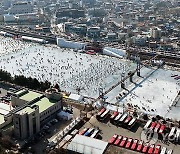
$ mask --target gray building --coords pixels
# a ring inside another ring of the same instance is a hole
[[[32,137],[34,135],[40,131],[40,128],[42,124],[51,118],[54,113],[55,113],[62,108],[61,103],[62,95],[55,90],[56,89],[51,89],[46,91],[45,95],[40,93],[24,89],[21,90],[14,93],[11,99],[12,105],[16,107],[13,112],[14,133],[17,138],[24,139]]]

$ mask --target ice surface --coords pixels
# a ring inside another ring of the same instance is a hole
[[[1,37],[0,46],[0,68],[9,72],[13,75],[24,75],[28,77],[30,76],[42,81],[48,80],[53,83],[59,83],[61,89],[70,92],[77,93],[78,89],[80,90],[80,94],[92,97],[97,98],[99,94],[98,92],[100,87],[102,87],[104,91],[106,90],[120,81],[122,72],[128,73],[130,70],[134,70],[136,68],[136,64],[128,60],[99,55],[89,55],[75,52],[70,49],[63,49],[53,45],[41,45],[33,43],[24,42],[10,38],[5,38],[0,36]],[[126,87],[129,91],[123,90],[119,85],[105,96],[108,96],[107,100],[110,104],[121,107],[125,104],[129,103],[135,106],[140,110],[152,114],[158,114],[162,116],[175,118],[180,120],[180,115],[178,107],[171,107],[172,104],[180,88],[178,81],[171,77],[172,74],[176,74],[180,75],[180,72],[170,70],[149,68],[144,67],[141,71],[141,78],[134,75],[133,79],[135,83],[130,83],[128,79],[125,83]],[[124,92],[126,97],[122,97],[119,101],[115,97]]]
[[[77,89],[80,89],[80,94],[92,97],[97,97],[99,93],[98,92],[100,87],[107,89],[112,86],[112,84],[118,82],[122,72],[127,71],[134,68],[135,64],[127,60],[117,58],[113,57],[98,55],[89,55],[81,53],[77,53],[70,49],[63,49],[54,45],[42,45],[29,43],[25,43],[25,44],[20,41],[14,40],[9,38],[5,38],[3,46],[0,46],[0,52],[4,54],[7,46],[7,50],[10,48],[6,42],[10,42],[13,47],[17,47],[16,53],[12,53],[16,51],[13,50],[6,55],[0,57],[0,69],[6,70],[12,74],[12,76],[17,75],[24,75],[28,77],[30,76],[36,78],[41,81],[48,80],[54,84],[59,83],[61,89],[69,92],[73,92],[77,93]]]

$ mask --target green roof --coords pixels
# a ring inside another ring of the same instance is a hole
[[[42,96],[42,94],[35,92],[31,91],[27,91],[29,92],[25,94],[20,97],[20,99],[27,101],[31,101],[38,97]]]
[[[55,100],[49,99],[45,97],[44,97],[38,101],[37,102],[32,104],[33,105],[38,105],[39,107],[39,113],[43,112],[44,111],[55,104],[57,101]]]

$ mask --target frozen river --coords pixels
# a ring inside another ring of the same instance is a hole
[[[172,75],[180,75],[180,72],[171,70],[160,69],[152,68],[143,68],[141,71],[141,76],[143,77],[138,77],[135,75],[133,79],[134,83],[130,83],[128,80],[128,85],[125,87],[129,90],[124,90],[119,86],[114,89],[109,93],[106,96],[108,97],[107,101],[112,104],[118,105],[122,108],[124,103],[125,106],[129,104],[138,110],[153,115],[160,115],[160,116],[172,118],[180,120],[180,114],[178,110],[178,105],[174,107],[172,105],[180,89],[180,81],[176,80]],[[117,97],[120,93],[122,95],[124,92],[125,96],[118,100]]]
[[[57,83],[59,84],[61,89],[69,92],[73,92],[77,93],[77,89],[80,89],[80,94],[93,97],[97,97],[99,87],[102,87],[103,89],[107,89],[117,82],[118,82],[123,71],[127,72],[130,70],[135,68],[135,64],[129,61],[123,59],[119,59],[111,57],[99,55],[89,55],[81,53],[77,53],[70,49],[63,49],[58,47],[54,45],[45,45],[47,46],[31,43],[23,42],[19,40],[15,40],[10,38],[3,38],[3,40],[0,44],[0,52],[2,55],[0,58],[0,69],[10,72],[12,76],[19,75],[23,75],[27,77],[31,77],[36,78],[41,81],[47,80],[54,84]],[[7,45],[10,44],[10,46]]]
[[[79,88],[80,94],[96,98],[98,97],[100,87],[106,90],[117,83],[121,78],[122,72],[128,73],[130,70],[134,70],[136,68],[136,64],[130,61],[123,59],[118,59],[114,57],[99,55],[89,55],[75,52],[70,49],[63,49],[54,45],[41,45],[33,43],[24,42],[10,38],[5,38],[0,36],[0,69],[10,72],[12,76],[19,75],[36,78],[41,81],[49,80],[53,84],[58,83],[62,90],[70,92],[77,93]],[[135,83],[129,83],[129,80],[125,82],[126,87],[129,91],[122,90],[122,89],[119,85],[106,95],[107,97],[107,101],[115,106],[120,106],[120,109],[125,104],[130,104],[135,107],[144,112],[152,114],[158,114],[164,117],[171,117],[180,120],[179,108],[171,106],[180,88],[178,83],[179,81],[170,76],[174,74],[180,75],[180,73],[176,71],[160,69],[146,68],[142,68],[141,73],[142,77],[140,78],[135,75],[133,79]],[[117,98],[119,94],[123,95],[123,92],[126,96],[119,100]]]

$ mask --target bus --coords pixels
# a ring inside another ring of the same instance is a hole
[[[158,122],[154,130],[155,133],[156,131],[156,134],[159,130],[161,126],[160,122],[159,124]]]
[[[165,125],[164,124],[162,125],[161,126],[158,133],[162,134],[163,133],[165,129]]]
[[[128,115],[124,122],[125,125],[126,123],[126,125],[131,121],[132,117],[129,115]]]
[[[152,120],[151,120],[147,121],[147,122],[143,129],[145,130],[148,129],[152,122]]]
[[[176,135],[176,143],[179,143],[180,139],[180,128],[177,128]]]
[[[91,136],[89,137],[94,138],[96,138],[98,134],[100,131],[99,129],[95,129]]]
[[[137,120],[136,116],[135,118],[134,116],[132,119],[128,124],[128,129],[131,129],[135,124]]]
[[[122,115],[122,113],[119,113],[114,120],[114,122],[112,123],[117,124]]]
[[[113,123],[115,118],[117,117],[119,113],[117,112],[119,111],[115,111],[111,117],[110,118],[110,122]]]
[[[124,113],[120,119],[119,118],[118,125],[121,125],[124,121],[128,115],[127,113]]]
[[[108,116],[110,112],[111,111],[107,109],[103,114],[101,114],[99,119],[100,121],[104,121]]]
[[[99,117],[107,110],[105,108],[102,108],[96,116],[97,119],[101,118]]]
[[[176,134],[176,127],[172,127],[168,136],[168,139],[174,139],[174,138]]]
[[[94,130],[94,128],[90,128],[84,135],[85,136],[90,136]]]

